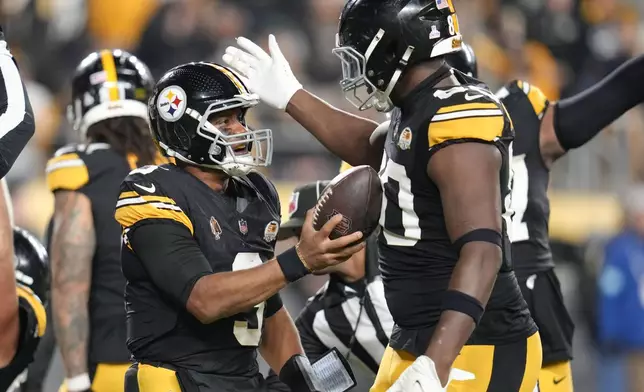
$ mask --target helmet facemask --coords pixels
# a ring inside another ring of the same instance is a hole
[[[187,107],[185,114],[198,121],[197,135],[212,142],[209,147],[207,156],[210,162],[195,162],[185,157],[173,154],[168,150],[168,155],[174,155],[179,159],[195,165],[213,168],[221,170],[232,176],[241,176],[246,174],[254,168],[270,166],[272,157],[273,147],[272,130],[268,129],[253,130],[248,127],[242,117],[240,121],[246,132],[228,135],[208,121],[213,115],[236,108],[243,108],[245,116],[245,110],[258,104],[260,99],[254,94],[241,94],[229,99],[215,101],[209,105],[205,112],[201,114],[196,110]]]
[[[345,94],[345,98],[357,108],[361,111],[367,110],[373,107],[380,112],[388,112],[392,110],[394,106],[390,98],[390,95],[398,81],[406,65],[406,61],[410,58],[414,48],[409,46],[403,55],[399,67],[397,67],[388,83],[383,82],[379,88],[374,85],[369,79],[366,70],[368,61],[385,34],[384,30],[380,29],[369,45],[364,55],[351,46],[341,46],[339,40],[339,35],[336,35],[336,47],[332,52],[341,59],[342,66],[343,78],[340,83]]]

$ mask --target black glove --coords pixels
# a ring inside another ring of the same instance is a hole
[[[322,392],[314,388],[313,379],[314,375],[309,360],[304,355],[298,354],[291,357],[284,365],[280,371],[279,378],[283,383],[289,386],[292,391],[303,392]]]

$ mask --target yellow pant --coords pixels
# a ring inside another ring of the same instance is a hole
[[[573,383],[570,362],[566,361],[544,366],[539,373],[539,392],[573,392]]]
[[[539,334],[536,333],[523,341],[502,346],[480,345],[469,345],[464,347],[452,366],[475,374],[475,379],[467,381],[451,381],[447,392],[533,392],[537,383],[541,366],[542,352]],[[377,376],[370,392],[386,392],[393,384],[403,371],[413,363],[416,357],[406,352],[387,348],[381,362]]]
[[[92,392],[124,392],[124,381],[126,372],[130,366],[129,362],[128,364],[98,364],[91,385]],[[59,388],[58,392],[68,392],[64,383]]]

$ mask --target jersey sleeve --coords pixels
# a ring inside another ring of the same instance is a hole
[[[75,146],[68,146],[59,149],[47,163],[46,168],[46,176],[49,189],[53,192],[59,190],[78,191],[83,189],[90,181],[90,175],[88,167],[84,159],[84,153]]]
[[[524,93],[528,99],[535,113],[540,117],[545,111],[549,104],[549,100],[541,90],[536,86],[532,85],[524,81],[519,80],[512,82],[516,87],[516,88]]]
[[[170,197],[159,182],[154,180],[144,172],[155,166],[147,166],[131,172],[121,184],[120,192],[115,211],[115,218],[125,230],[129,230],[141,224],[156,223],[173,223],[181,225],[187,228],[194,235],[194,227],[192,222],[180,205],[176,200]]]
[[[502,104],[476,92],[466,92],[464,96],[463,102],[444,106],[439,109],[430,121],[428,129],[428,140],[430,152],[451,144],[471,141],[492,142],[506,135],[510,136],[512,131],[512,125]],[[469,95],[473,97],[472,102],[465,101]]]

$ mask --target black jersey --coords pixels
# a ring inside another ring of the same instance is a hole
[[[452,272],[458,260],[458,255],[447,233],[439,190],[426,173],[427,164],[433,153],[454,143],[475,142],[488,143],[498,147],[504,161],[499,177],[503,201],[503,263],[485,312],[469,343],[474,344],[493,344],[526,338],[536,330],[511,268],[510,247],[507,232],[509,218],[510,160],[513,135],[512,124],[499,100],[484,86],[475,86],[480,82],[455,72],[465,84],[448,88],[435,88],[430,79],[418,86],[392,114],[380,174],[384,189],[379,247],[382,273],[388,304],[397,327],[407,330],[430,329],[438,323],[441,311],[441,293],[447,289]],[[392,348],[401,348],[407,344],[392,336]]]
[[[512,120],[516,131],[513,147],[513,159],[512,163],[513,181],[511,208],[513,212],[510,234],[512,245],[513,264],[518,274],[529,274],[554,268],[549,242],[548,225],[550,211],[548,195],[549,171],[542,158],[539,139],[541,120],[549,103],[544,94],[536,87],[522,81],[513,81],[499,91],[497,95],[503,102]]]
[[[20,321],[19,334],[19,340],[16,353],[12,361],[6,366],[0,369],[0,391],[6,391],[16,381],[13,387],[17,387],[23,380],[17,379],[25,370],[32,361],[40,339],[45,333],[47,319],[45,309],[40,299],[33,291],[26,286],[17,283],[17,292],[19,303],[19,317]]]
[[[206,373],[252,378],[258,371],[256,352],[261,338],[264,318],[270,317],[282,307],[278,294],[245,313],[221,319],[209,324],[203,324],[185,310],[185,305],[170,299],[148,276],[144,265],[127,239],[130,234],[135,235],[137,228],[149,224],[178,224],[188,229],[196,241],[214,273],[245,269],[259,265],[272,258],[280,220],[280,207],[278,195],[273,185],[263,175],[253,172],[244,177],[230,179],[226,192],[215,192],[204,183],[181,168],[170,164],[159,166],[148,166],[132,171],[123,182],[115,215],[124,230],[124,244],[122,252],[122,269],[127,281],[125,293],[128,332],[127,345],[136,360],[145,363],[162,363]]]
[[[57,151],[46,167],[48,185],[52,192],[65,191],[81,192],[91,200],[93,220],[96,236],[96,246],[92,264],[92,276],[89,301],[90,333],[88,349],[88,362],[93,363],[124,363],[129,361],[129,354],[125,345],[126,334],[123,295],[125,284],[120,264],[120,250],[121,228],[114,218],[114,209],[119,193],[119,185],[136,164],[135,160],[127,158],[117,153],[107,143],[90,143],[63,147]]]

